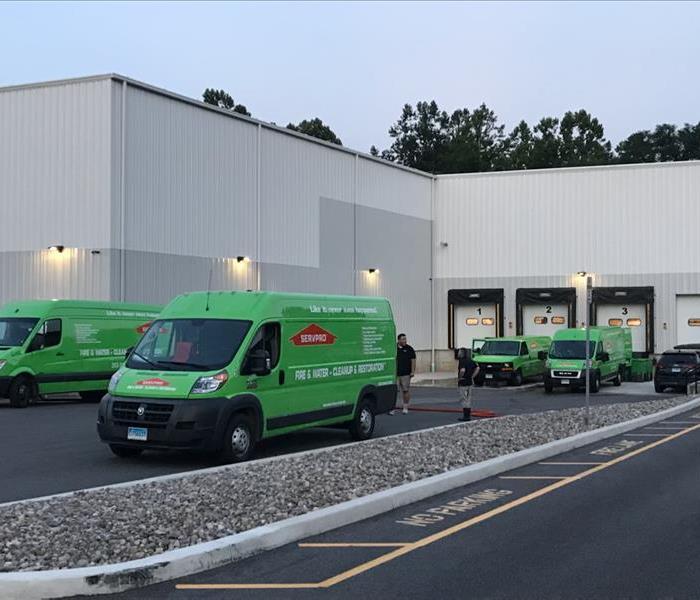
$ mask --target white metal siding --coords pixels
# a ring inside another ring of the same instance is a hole
[[[265,129],[262,134],[261,177],[261,233],[262,259],[264,263],[313,267],[319,267],[319,203],[322,198],[350,203],[353,203],[354,169],[354,157],[292,136]]]
[[[621,273],[696,272],[700,245],[696,224],[700,221],[700,162],[639,166],[571,169],[439,177],[436,186],[436,277],[468,277],[568,275],[581,270],[597,273]],[[447,242],[449,247],[440,247],[439,242]]]
[[[126,249],[133,250],[203,257],[219,257],[254,256],[256,244],[255,216],[256,208],[257,126],[133,87],[128,85],[126,111]]]
[[[110,144],[111,130],[110,107],[110,81],[106,79],[41,87],[0,91],[0,203],[4,225],[0,241],[0,251],[36,251],[58,243],[73,248],[103,248],[109,246],[110,224]]]

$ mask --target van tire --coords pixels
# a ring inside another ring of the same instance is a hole
[[[545,379],[544,384],[544,389],[545,393],[549,394],[553,393],[554,387],[552,382]]]
[[[614,386],[619,387],[622,385],[622,374],[619,370],[617,374],[615,377],[612,381]]]
[[[255,434],[256,429],[253,421],[251,417],[244,413],[236,413],[231,418],[224,435],[222,447],[220,454],[221,459],[228,463],[244,462],[248,460],[252,457],[254,450],[256,441]]]
[[[104,396],[107,392],[104,390],[100,390],[98,391],[87,391],[79,393],[80,401],[84,403],[99,403]]]
[[[360,441],[366,440],[372,437],[375,426],[376,420],[375,410],[374,406],[367,398],[363,398],[358,405],[353,419],[349,427],[350,434],[353,440]]]
[[[10,401],[10,406],[14,408],[26,408],[29,404],[34,402],[37,396],[37,391],[35,382],[30,376],[24,375],[19,375],[10,384],[8,392],[8,397]]]
[[[524,381],[523,377],[522,372],[519,368],[514,375],[510,382],[513,386],[522,386]]]
[[[115,444],[109,444],[109,447],[113,454],[121,458],[134,458],[138,456],[144,451],[140,448]]]
[[[593,393],[598,393],[600,389],[600,385],[601,383],[600,379],[600,375],[598,372],[594,372],[590,384],[590,392]]]

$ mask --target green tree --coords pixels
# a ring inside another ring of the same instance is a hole
[[[505,139],[503,145],[503,155],[501,158],[505,165],[504,169],[526,169],[531,168],[533,147],[534,142],[532,129],[523,119]]]
[[[636,163],[646,163],[655,162],[656,158],[656,153],[652,139],[651,132],[646,130],[633,133],[627,138],[619,143],[616,148],[617,160],[621,163],[627,164]]]
[[[495,113],[483,103],[471,112],[467,108],[454,111],[449,120],[448,139],[449,139],[442,164],[445,173],[490,171],[506,168],[506,163],[503,159],[504,139],[504,126],[498,124],[498,119]]]
[[[390,127],[389,134],[393,141],[390,149],[382,153],[382,158],[394,161],[404,165],[429,172],[442,172],[442,161],[445,149],[449,139],[448,129],[449,118],[446,112],[440,110],[435,101],[417,103],[415,109],[409,104],[404,105],[401,115],[395,124]]]
[[[560,150],[560,165],[565,166],[582,166],[608,164],[612,158],[611,143],[605,139],[603,126],[597,118],[593,117],[586,111],[582,109],[575,112],[566,112],[561,121],[559,129],[561,137]]]
[[[339,145],[342,145],[342,141],[337,136],[320,118],[315,118],[310,120],[303,120],[297,125],[290,123],[287,126],[288,129],[314,137],[326,141]]]
[[[700,159],[700,121],[695,125],[693,125],[686,123],[684,127],[678,130],[678,136],[682,149],[681,160],[696,160]]]
[[[658,124],[651,135],[651,137],[655,152],[655,161],[660,162],[675,161],[682,160],[683,153],[676,126],[671,124]]]
[[[229,93],[222,89],[206,88],[202,96],[203,101],[208,104],[224,109],[248,116],[251,116],[246,107],[241,104],[236,104],[233,98]]]
[[[557,118],[545,117],[533,128],[533,135],[531,157],[529,169],[561,167],[561,149],[562,141],[559,129],[559,121]]]

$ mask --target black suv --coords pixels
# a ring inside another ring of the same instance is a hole
[[[657,362],[654,377],[655,392],[659,393],[663,392],[667,387],[685,391],[688,384],[700,379],[700,357],[697,352],[689,349],[675,349],[664,352]]]

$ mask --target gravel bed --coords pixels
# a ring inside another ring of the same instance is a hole
[[[0,571],[39,570],[88,566],[132,560],[222,537],[437,474],[582,432],[583,408],[490,419],[378,439],[301,456],[292,455],[263,463],[249,462],[207,474],[188,474],[178,479],[74,494],[66,497],[0,507]],[[649,414],[686,402],[685,396],[642,402],[602,406],[591,409],[593,429]]]

